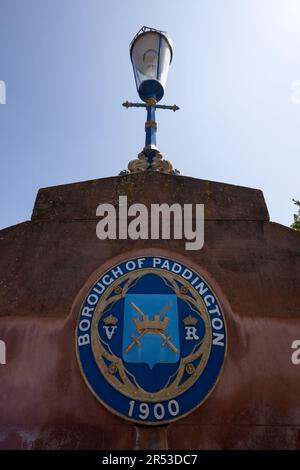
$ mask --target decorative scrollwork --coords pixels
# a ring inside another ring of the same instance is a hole
[[[179,174],[179,170],[174,170],[172,163],[168,160],[165,160],[160,152],[158,152],[154,155],[151,164],[147,156],[144,152],[138,153],[138,158],[130,161],[128,165],[128,170],[129,171],[125,170],[120,174],[137,173],[135,172],[154,171],[169,174]]]
[[[131,160],[128,165],[128,169],[130,173],[135,172],[142,172],[147,170],[149,166],[149,163],[146,155],[142,152],[138,154],[138,158],[134,160]]]
[[[170,161],[166,160],[164,160],[162,155],[161,153],[157,153],[154,157],[151,165],[152,169],[159,172],[168,173],[174,173],[174,170],[172,165]]]

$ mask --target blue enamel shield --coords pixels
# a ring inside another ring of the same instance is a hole
[[[122,354],[124,361],[128,363],[144,363],[148,364],[151,370],[158,363],[176,363],[180,357],[180,345],[178,323],[177,296],[170,294],[129,294],[125,296],[124,309],[123,337]]]

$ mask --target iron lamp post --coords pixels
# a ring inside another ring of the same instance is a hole
[[[122,105],[127,108],[132,107],[145,107],[147,111],[147,120],[145,124],[145,146],[142,152],[138,155],[138,159],[130,162],[128,166],[129,172],[144,171],[162,171],[168,173],[178,173],[177,169],[174,171],[171,163],[164,159],[156,146],[156,137],[157,125],[155,117],[155,113],[156,109],[169,109],[175,111],[179,109],[176,105],[170,106],[157,104],[163,97],[169,68],[173,55],[173,49],[172,42],[169,36],[166,32],[143,26],[133,39],[130,45],[130,55],[133,68],[136,86],[139,96],[143,103],[131,103],[127,101]]]

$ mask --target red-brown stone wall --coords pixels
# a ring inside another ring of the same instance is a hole
[[[300,367],[291,363],[291,343],[300,337],[300,234],[278,224],[270,223],[262,192],[253,189],[177,176],[150,173],[140,175],[136,174],[44,189],[39,191],[31,221],[0,231],[0,338],[7,344],[7,364],[0,367],[0,448],[45,449],[258,449],[300,449]],[[139,427],[115,416],[98,403],[85,384],[77,363],[74,344],[74,336],[77,317],[76,304],[80,290],[100,267],[115,257],[145,253],[149,250],[157,253],[162,249],[181,257],[200,270],[215,289],[222,304],[228,331],[228,350],[223,373],[215,389],[206,402],[190,415],[172,424],[156,428]],[[184,240],[99,240],[96,236],[96,209],[99,203],[109,202],[117,205],[119,195],[128,195],[128,203],[205,203],[205,244],[201,251],[185,251]]]

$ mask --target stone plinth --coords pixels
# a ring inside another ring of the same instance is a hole
[[[144,173],[96,180],[42,189],[38,193],[31,220],[1,231],[0,280],[0,338],[7,344],[7,365],[0,365],[0,448],[5,449],[218,449],[300,449],[300,367],[291,363],[291,343],[300,337],[300,234],[270,221],[262,193],[258,190],[185,177],[151,173]],[[190,415],[170,425],[156,428],[140,427],[115,416],[98,403],[83,381],[77,362],[74,344],[74,333],[77,318],[72,314],[72,306],[77,295],[94,271],[114,257],[126,253],[130,256],[152,249],[175,253],[196,265],[204,272],[222,301],[228,332],[228,350],[224,370],[218,385],[206,402]],[[96,209],[99,203],[118,204],[119,195],[127,195],[129,203],[205,204],[205,245],[200,251],[185,251],[185,240],[99,240],[96,236]]]

